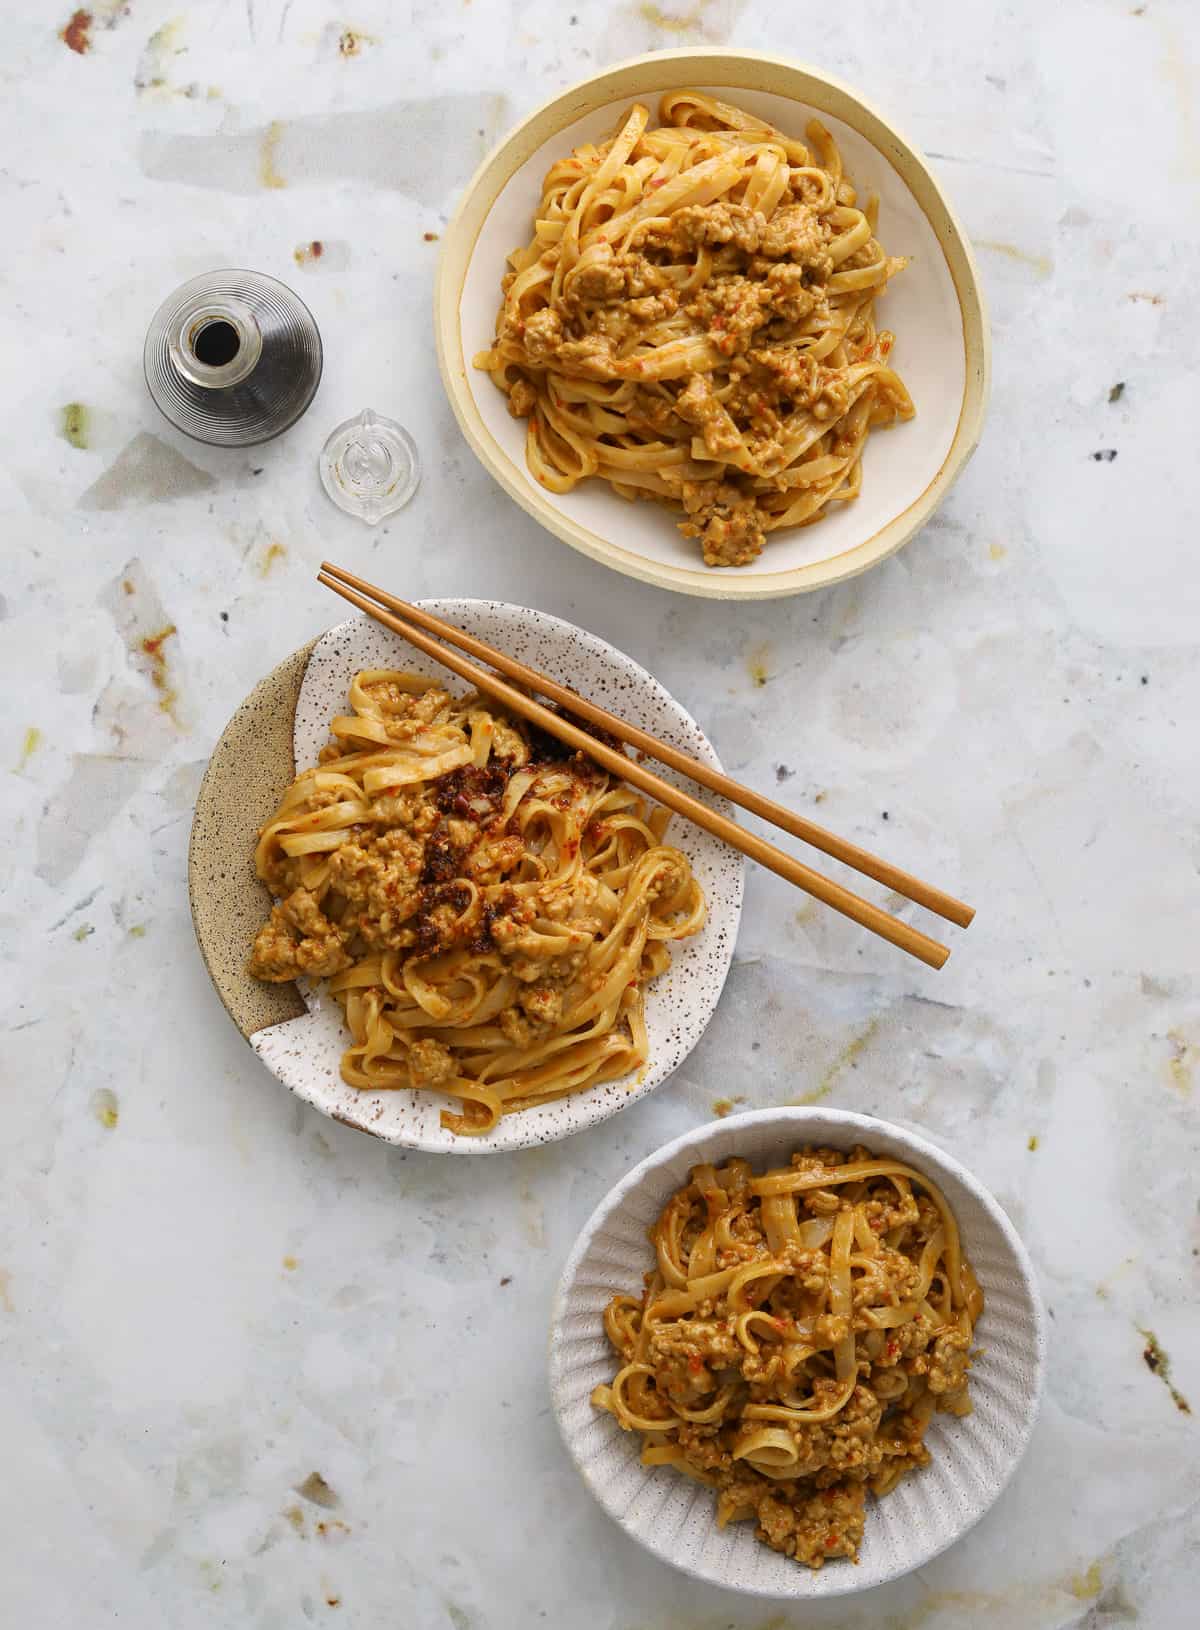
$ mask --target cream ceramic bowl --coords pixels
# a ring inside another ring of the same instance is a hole
[[[926,163],[883,116],[844,85],[809,68],[751,53],[695,49],[664,52],[625,63],[572,87],[529,115],[490,156],[472,178],[445,235],[436,286],[435,329],[442,378],[462,431],[483,465],[527,512],[566,543],[628,575],[683,592],[719,598],[770,598],[816,589],[860,573],[897,550],[930,518],[973,451],[981,435],[989,384],[989,337],[977,269],[963,231]],[[491,345],[508,252],[529,242],[544,172],[582,141],[603,139],[632,102],[642,100],[655,115],[662,92],[687,86],[713,91],[799,136],[814,113],[833,130],[858,191],[880,195],[880,237],[890,254],[908,256],[911,264],[890,285],[880,311],[897,338],[894,360],[918,407],[915,419],[868,438],[861,496],[810,527],[770,535],[762,555],[747,568],[704,568],[696,542],[680,536],[673,512],[658,504],[628,502],[594,479],[561,496],[542,488],[526,469],[523,424],[507,413],[507,400],[471,358]]]
[[[254,873],[256,830],[269,820],[297,768],[315,764],[333,716],[345,709],[349,680],[361,668],[395,667],[427,674],[457,691],[464,688],[442,668],[369,618],[357,617],[337,626],[274,670],[238,709],[214,751],[197,800],[189,857],[189,889],[196,932],[207,967],[229,1014],[266,1067],[298,1096],[333,1119],[394,1144],[443,1153],[477,1154],[511,1150],[561,1138],[609,1117],[661,1084],[693,1049],[715,1008],[732,958],[742,900],[744,858],[714,837],[676,817],[667,838],[686,854],[705,893],[709,912],[701,932],[672,946],[671,966],[645,991],[649,1060],[637,1076],[606,1082],[503,1118],[486,1137],[459,1137],[440,1126],[440,1111],[457,1103],[434,1092],[360,1091],[340,1079],[340,1058],[349,1041],[340,1005],[318,988],[264,984],[251,978],[245,967],[255,933],[270,912],[270,895]],[[499,601],[433,600],[420,602],[436,614],[551,675],[717,769],[718,756],[697,724],[645,669],[598,637],[547,614]],[[696,789],[663,766],[661,775],[730,814],[728,803]]]
[[[842,1110],[783,1108],[740,1115],[698,1128],[666,1145],[633,1169],[602,1201],[576,1240],[559,1284],[552,1312],[550,1356],[551,1395],[562,1436],[590,1491],[624,1530],[662,1560],[699,1579],[754,1595],[810,1600],[865,1590],[921,1567],[975,1525],[1004,1489],[1029,1441],[1038,1407],[1045,1363],[1045,1316],[1030,1261],[1008,1217],[984,1186],[954,1158],[931,1142],[890,1123]],[[669,1469],[640,1465],[640,1438],[589,1403],[594,1386],[611,1380],[617,1365],[602,1327],[602,1312],[613,1294],[638,1290],[654,1259],[646,1233],[673,1192],[685,1183],[693,1165],[743,1156],[758,1170],[787,1162],[792,1151],[809,1142],[847,1149],[857,1143],[910,1164],[940,1186],[957,1219],[965,1250],[985,1293],[985,1310],[975,1330],[982,1351],[970,1370],[971,1416],[936,1415],[926,1437],[933,1463],[906,1478],[883,1500],[870,1499],[858,1565],[837,1560],[814,1572],[758,1542],[751,1521],[717,1529],[712,1491]]]

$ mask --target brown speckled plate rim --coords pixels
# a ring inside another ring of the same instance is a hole
[[[308,1005],[296,984],[266,985],[252,978],[247,970],[248,948],[273,902],[269,891],[255,874],[253,857],[259,829],[270,818],[295,773],[294,732],[300,695],[314,652],[327,637],[361,619],[353,618],[317,637],[274,668],[239,706],[215,745],[197,797],[188,857],[188,885],[193,924],[202,957],[219,998],[245,1040],[279,1080],[278,1072],[260,1045],[260,1034],[308,1014]],[[442,615],[454,616],[454,604],[526,616],[535,624],[555,625],[587,639],[646,678],[666,703],[680,711],[704,756],[714,752],[694,718],[637,661],[603,639],[552,615],[501,601],[431,601]],[[671,1076],[689,1054],[715,1010],[732,961],[743,900],[745,859],[725,851],[736,872],[732,922],[719,934],[721,968],[706,1017],[662,1079],[647,1088],[640,1076],[625,1102],[632,1104]],[[619,1112],[626,1104],[615,1100],[585,1117],[582,1123],[499,1147],[482,1138],[456,1139],[451,1147],[457,1153],[504,1152],[560,1139]],[[328,1117],[369,1136],[405,1147],[431,1148],[425,1140],[375,1127],[284,1081],[291,1091]],[[719,799],[721,809],[732,817],[732,807]]]
[[[251,978],[247,971],[248,946],[273,905],[270,893],[254,872],[253,855],[259,827],[269,819],[294,775],[293,725],[296,706],[311,652],[317,643],[315,639],[277,665],[238,706],[213,750],[197,797],[188,852],[188,890],[193,924],[200,952],[219,999],[246,1041],[262,1028],[304,1015],[307,1006],[294,984],[268,985]]]

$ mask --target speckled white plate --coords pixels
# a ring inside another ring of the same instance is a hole
[[[623,1529],[661,1559],[699,1579],[754,1595],[811,1600],[868,1589],[919,1568],[968,1531],[1000,1495],[1028,1444],[1037,1412],[1045,1362],[1045,1316],[1030,1261],[1009,1219],[991,1194],[954,1158],[924,1139],[887,1122],[851,1112],[810,1108],[783,1108],[738,1115],[687,1133],[649,1156],[612,1189],[586,1223],[568,1259],[554,1300],[550,1339],[550,1381],[553,1405],[564,1440],[592,1494]],[[667,1468],[645,1468],[640,1462],[641,1438],[589,1403],[594,1386],[612,1379],[616,1365],[602,1326],[603,1309],[616,1291],[637,1291],[654,1258],[646,1232],[694,1165],[743,1155],[759,1170],[786,1162],[793,1150],[808,1142],[849,1149],[855,1142],[923,1170],[941,1188],[957,1219],[966,1251],[985,1292],[985,1311],[975,1331],[983,1351],[972,1365],[969,1384],[975,1412],[964,1418],[936,1415],[927,1435],[933,1464],[907,1477],[883,1500],[870,1499],[858,1565],[838,1560],[814,1572],[758,1542],[749,1521],[717,1529],[713,1493]]]
[[[643,1071],[504,1118],[486,1137],[457,1137],[440,1126],[440,1111],[458,1102],[431,1092],[359,1092],[342,1081],[338,1063],[348,1041],[339,1004],[319,991],[304,991],[305,1014],[257,1030],[248,1038],[261,1059],[286,1086],[323,1112],[392,1143],[434,1151],[468,1154],[514,1149],[558,1139],[611,1116],[665,1081],[698,1042],[716,1006],[733,954],[742,897],[744,860],[710,835],[675,818],[667,835],[688,857],[709,903],[705,927],[696,937],[673,944],[670,970],[646,990],[646,1019],[651,1056]],[[694,720],[643,667],[599,638],[552,616],[506,603],[458,599],[421,601],[432,612],[553,676],[696,757],[719,768],[716,753]],[[394,666],[430,674],[457,690],[464,689],[444,669],[368,618],[354,618],[323,635],[310,654],[295,709],[294,764],[312,766],[329,737],[329,720],[345,708],[349,680],[360,668]],[[663,777],[691,786],[664,768]],[[712,799],[713,806],[730,813],[725,801]]]

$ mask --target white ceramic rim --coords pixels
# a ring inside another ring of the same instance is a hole
[[[434,325],[439,370],[453,411],[466,440],[484,467],[526,512],[564,542],[624,574],[663,587],[703,597],[723,599],[769,599],[805,592],[846,580],[874,566],[906,544],[935,511],[979,444],[990,390],[991,358],[990,333],[978,267],[962,226],[924,158],[878,110],[841,81],[814,68],[769,54],[698,47],[649,54],[625,61],[574,84],[532,111],[484,160],[469,182],[444,234],[435,284]],[[476,241],[489,211],[515,171],[550,135],[608,101],[681,87],[692,82],[732,89],[762,89],[803,101],[854,127],[889,163],[925,216],[945,258],[959,303],[965,364],[964,394],[954,438],[942,465],[918,498],[862,543],[833,557],[781,572],[750,575],[657,562],[623,548],[571,518],[549,503],[529,473],[515,465],[484,424],[467,383],[467,363],[460,330],[460,299]]]
[[[740,1593],[775,1600],[821,1600],[873,1588],[919,1569],[961,1539],[980,1521],[1008,1485],[1028,1447],[1040,1409],[1046,1372],[1046,1314],[1034,1269],[1025,1246],[1004,1209],[986,1187],[950,1153],[897,1123],[851,1111],[813,1106],[787,1106],[732,1115],[685,1132],[645,1157],[603,1197],[581,1229],[562,1270],[553,1299],[549,1331],[549,1383],[554,1415],[563,1444],[589,1492],[621,1529],[658,1559],[689,1575]],[[935,1182],[943,1172],[963,1184],[988,1213],[1011,1250],[1028,1296],[1032,1319],[1035,1384],[1025,1412],[1020,1439],[1008,1467],[992,1491],[990,1500],[913,1564],[869,1585],[857,1585],[853,1565],[838,1570],[834,1586],[825,1585],[819,1595],[807,1587],[813,1575],[797,1564],[796,1590],[783,1593],[709,1578],[685,1564],[626,1519],[589,1480],[563,1418],[565,1373],[561,1366],[555,1337],[564,1321],[575,1275],[595,1236],[645,1178],[684,1151],[696,1150],[696,1164],[715,1135],[725,1139],[730,1129],[761,1124],[768,1120],[778,1127],[781,1145],[802,1142],[805,1127],[833,1121],[845,1133],[847,1145],[858,1141],[870,1147],[872,1135],[881,1130],[911,1150],[913,1166],[927,1170]]]
[[[706,847],[715,845],[729,872],[729,898],[723,923],[710,909],[705,926],[724,928],[723,949],[710,951],[715,987],[704,1003],[699,1002],[674,1027],[683,1034],[673,1061],[664,1067],[662,1052],[653,1049],[647,1062],[632,1080],[625,1078],[593,1084],[563,1098],[502,1119],[499,1128],[485,1136],[454,1136],[442,1130],[427,1134],[408,1124],[386,1125],[368,1112],[377,1099],[389,1100],[393,1095],[364,1092],[354,1101],[355,1113],[333,1107],[320,1081],[313,1074],[294,1079],[282,1074],[274,1056],[275,1045],[305,1023],[307,1015],[262,1027],[246,1037],[266,1068],[303,1102],[346,1125],[391,1144],[437,1154],[462,1155],[503,1154],[558,1141],[619,1114],[671,1080],[700,1041],[718,1007],[734,956],[744,897],[746,858],[696,827],[697,841]],[[602,637],[550,613],[502,600],[448,596],[424,598],[416,603],[455,623],[467,612],[526,625],[561,640],[564,650],[582,647],[626,676],[641,698],[672,713],[684,739],[679,744],[719,771],[723,766],[710,740],[686,707],[643,664]],[[727,800],[696,786],[676,772],[656,763],[655,771],[732,818],[735,813]],[[323,644],[366,620],[356,615],[324,632],[307,657],[306,673]],[[412,666],[438,674],[437,662],[413,651]],[[670,996],[672,969],[662,975],[660,996]],[[586,676],[574,676],[583,695],[593,694]],[[504,643],[493,630],[483,636],[497,644]],[[317,1001],[302,992],[310,1011]],[[303,683],[296,710],[303,705]]]

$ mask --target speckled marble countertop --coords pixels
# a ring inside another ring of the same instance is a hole
[[[1200,1090],[1196,413],[1200,16],[1188,0],[1020,0],[998,7],[874,0],[821,13],[754,0],[393,4],[380,0],[97,0],[89,27],[62,6],[5,7],[1,113],[0,425],[0,790],[9,840],[0,858],[3,1197],[0,1201],[0,1555],[6,1623],[146,1627],[676,1630],[1184,1626],[1194,1605],[1200,1340],[1197,1186]],[[312,577],[324,554],[417,595],[467,592],[527,602],[585,624],[649,664],[705,725],[734,774],[788,798],[979,904],[978,922],[941,975],[924,972],[760,873],[751,877],[736,966],[707,1038],[672,1083],[618,1119],[552,1148],[481,1163],[393,1152],[304,1110],[259,1067],[219,1008],[194,946],[184,884],[189,815],[208,751],[234,706],[264,671],[340,615]],[[455,428],[435,371],[429,305],[437,238],[460,186],[490,142],[538,99],[609,60],[679,42],[730,42],[811,59],[860,86],[930,153],[978,248],[993,313],[996,386],[983,446],[937,520],[897,559],[834,592],[734,611],[625,582],[543,535],[480,471]],[[973,1535],[916,1577],[828,1609],[780,1611],[690,1584],[637,1550],[593,1505],[558,1445],[543,1378],[548,1300],[569,1241],[600,1195],[639,1156],[731,1097],[766,1105],[806,1094],[922,1127],[967,1160],[1007,1206],[1035,1257],[1054,1318],[1048,1401],[1018,1478]],[[140,377],[140,341],[157,302],[188,276],[222,263],[255,266],[290,281],[314,307],[327,345],[327,374],[311,413],[281,441],[239,456],[190,445],[156,417]],[[426,463],[416,502],[376,533],[334,511],[319,489],[315,455],[331,425],[368,403],[409,423]],[[1171,1360],[1174,1394],[1143,1358],[1150,1330]]]

